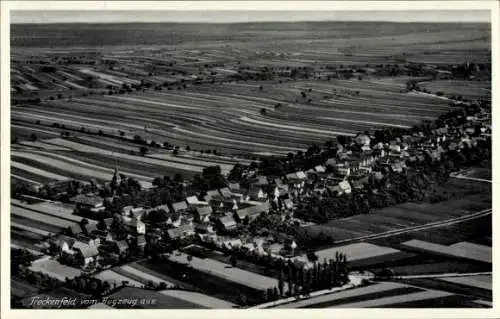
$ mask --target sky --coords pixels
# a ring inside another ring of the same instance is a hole
[[[33,11],[23,10],[21,11],[11,11],[11,23],[109,23],[132,22],[166,22],[215,23],[260,22],[274,21],[279,22],[308,21],[378,21],[413,22],[490,22],[490,12],[485,10],[449,11],[328,11],[190,11],[79,11]]]

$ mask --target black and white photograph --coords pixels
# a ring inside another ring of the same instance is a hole
[[[34,8],[9,3],[7,54],[2,63],[3,98],[2,129],[2,160],[2,202],[7,201],[2,210],[2,280],[9,286],[2,298],[10,310],[234,309],[256,310],[313,309],[330,310],[364,308],[473,308],[491,311],[493,307],[492,83],[494,40],[493,12],[484,1],[464,9],[440,8],[440,1],[416,11],[410,4],[408,10],[352,2],[350,11],[327,3],[320,9],[299,10],[283,2],[277,10],[255,1],[253,9],[226,8],[223,0],[218,9],[203,10],[203,1],[173,10],[162,5],[134,9],[132,0],[120,7],[94,0],[86,6]]]

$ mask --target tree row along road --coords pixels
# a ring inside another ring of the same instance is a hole
[[[411,232],[420,231],[447,226],[466,221],[479,218],[488,215],[492,213],[492,208],[484,210],[472,214],[466,215],[451,219],[429,223],[417,226],[413,226],[401,229],[391,230],[386,232],[380,233],[354,238],[344,240],[336,241],[335,244],[348,243],[356,241],[360,241],[377,239],[389,237],[403,234]]]

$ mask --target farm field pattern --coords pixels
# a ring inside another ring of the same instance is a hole
[[[454,96],[491,101],[491,81],[446,79],[404,75],[390,76],[376,74],[386,65],[406,66],[417,62],[435,68],[468,62],[486,64],[491,63],[490,32],[486,24],[402,24],[397,26],[387,23],[274,23],[200,26],[179,24],[84,25],[78,38],[68,25],[13,25],[11,78],[15,103],[11,108],[11,183],[38,185],[73,179],[110,182],[116,170],[138,181],[143,188],[152,188],[155,177],[190,178],[217,164],[226,176],[238,162],[248,166],[262,156],[281,156],[306,150],[313,144],[322,145],[340,135],[354,136],[360,132],[372,132],[381,128],[409,128],[424,121],[431,121],[456,107]],[[344,247],[352,269],[371,266],[371,271],[383,264],[391,265],[398,275],[440,272],[483,270],[486,266],[470,265],[463,261],[452,265],[404,250],[400,244],[411,239],[446,245],[474,245],[474,237],[491,236],[491,215],[441,227],[364,240],[363,237],[460,218],[491,209],[491,184],[451,178],[437,189],[450,193],[450,200],[434,203],[406,203],[372,211],[368,214],[333,220],[321,225],[312,224],[299,229],[312,234],[328,234],[334,242],[315,249],[323,259]],[[153,308],[230,308],[236,306],[234,287],[247,291],[265,291],[280,285],[275,275],[264,275],[240,261],[233,267],[220,258],[190,258],[184,253],[168,255],[168,266],[143,260],[114,267],[91,275],[116,285],[128,284],[110,297],[129,298],[139,294],[160,300]],[[460,305],[477,302],[452,291],[388,282],[378,283],[282,305],[278,308],[385,307]],[[11,200],[11,244],[38,253],[41,248],[36,243],[80,222],[83,217],[72,214],[72,208],[49,202],[31,205]],[[80,275],[80,270],[41,258],[31,268],[62,280]],[[432,280],[445,284],[491,291],[491,275],[476,278],[461,277]],[[188,268],[193,276],[206,276],[209,295],[188,290],[199,284],[172,272],[180,267]],[[482,167],[463,172],[463,176],[491,178],[490,169]],[[255,74],[262,70],[273,75],[268,79],[238,79],[235,74]],[[54,70],[46,73],[36,57],[54,62]],[[291,69],[313,70],[308,77],[286,75]],[[142,289],[151,284],[165,284],[168,290],[158,291]],[[72,56],[84,59],[84,63],[55,63]],[[413,80],[427,93],[408,89]],[[355,72],[349,79],[337,75],[348,69]],[[20,282],[15,289],[30,292]]]
[[[127,175],[132,176],[148,187],[155,176],[181,174],[187,177],[202,171],[203,167],[217,163],[226,174],[235,163],[248,161],[256,154],[285,154],[305,149],[313,143],[321,144],[341,134],[350,135],[382,127],[406,128],[450,110],[449,99],[429,94],[404,93],[405,84],[411,77],[356,76],[348,80],[326,78],[332,73],[327,65],[364,67],[370,65],[425,59],[429,64],[475,62],[489,62],[489,30],[483,25],[401,24],[396,28],[386,23],[344,24],[311,22],[295,24],[265,24],[213,25],[218,34],[195,25],[144,24],[139,28],[133,24],[123,26],[131,37],[124,38],[114,25],[86,25],[80,38],[65,39],[72,28],[59,28],[57,33],[51,33],[51,25],[13,25],[12,48],[13,55],[12,74],[13,84],[25,83],[33,95],[42,97],[42,105],[24,104],[12,109],[12,135],[21,139],[16,144],[13,159],[13,175],[16,180],[34,184],[63,179],[65,177],[80,178],[86,175],[107,181],[117,163]],[[102,85],[138,84],[143,80],[159,83],[178,81],[215,70],[215,82],[196,85],[189,84],[183,89],[140,91],[117,95],[87,94],[94,85],[86,80],[90,75]],[[282,70],[302,66],[315,68],[315,79],[243,81],[226,81],[224,77],[247,67],[254,69],[267,67]],[[74,55],[91,53],[100,58],[118,61],[118,66],[111,70],[102,65],[69,64],[59,66],[54,74],[35,72],[39,66],[20,62],[31,56],[58,56],[70,53]],[[138,135],[145,139],[192,149],[175,157],[165,151],[151,148],[150,154],[140,159],[138,145],[113,138],[93,137],[73,131],[71,138],[57,139],[58,135],[65,129],[79,130],[83,127],[88,132],[130,137]],[[455,93],[459,89],[465,97],[488,97],[491,89],[486,82],[468,83],[441,80],[421,82],[431,90]],[[216,156],[209,160],[198,151],[215,150],[228,158]],[[48,99],[48,94],[55,96],[59,92],[64,93],[64,98]],[[31,35],[47,34],[42,43]],[[28,141],[32,132],[38,136],[38,142]],[[42,156],[51,157],[51,165],[42,162]],[[54,123],[65,125],[63,129],[53,128]],[[174,63],[175,72],[170,73],[169,64]],[[46,152],[34,156],[34,150]],[[465,32],[455,32],[457,27]]]

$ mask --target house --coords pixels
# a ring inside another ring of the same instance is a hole
[[[391,165],[391,169],[395,172],[401,173],[403,171],[403,167],[401,163],[400,162],[396,162],[398,163],[395,163]]]
[[[237,220],[241,222],[242,221],[246,218],[250,220],[252,220],[259,216],[262,213],[268,212],[270,208],[269,203],[262,203],[262,204],[250,206],[249,207],[237,210],[235,214]]]
[[[314,167],[314,170],[319,173],[323,173],[326,172],[326,167],[322,165],[318,165]]]
[[[59,253],[65,252],[69,252],[76,241],[75,239],[64,235],[59,235],[56,240],[52,241],[52,244]]]
[[[176,228],[172,228],[167,230],[167,234],[168,236],[171,240],[175,240],[182,239],[195,234],[195,230],[193,225],[191,224],[186,224],[180,226]]]
[[[230,198],[232,197],[232,193],[230,189],[227,187],[219,189],[219,191],[222,196],[222,197],[226,198]]]
[[[200,222],[207,222],[211,219],[210,218],[212,211],[212,207],[210,206],[198,206],[200,207],[196,207],[196,211],[195,215],[196,220]]]
[[[298,268],[296,269],[309,269],[313,267],[314,265],[313,263],[309,261],[306,257],[302,256],[297,256],[291,259],[291,260],[293,264]]]
[[[97,230],[97,224],[94,222],[88,222],[87,224],[83,225],[83,231],[88,235],[92,234],[93,232]]]
[[[137,248],[141,250],[145,250],[144,249],[147,243],[146,240],[145,235],[139,235],[138,237],[137,235],[136,242]]]
[[[181,213],[187,210],[188,206],[186,202],[184,201],[180,202],[177,202],[172,204],[172,209],[177,213]]]
[[[381,181],[379,180],[383,179],[384,175],[383,176],[382,172],[378,171],[374,171],[373,174],[374,177],[376,181]]]
[[[135,235],[145,234],[146,232],[146,225],[139,219],[134,217],[132,218],[124,218],[123,220],[123,224],[126,228],[130,232]]]
[[[201,223],[196,223],[195,226],[195,230],[206,233],[210,233],[214,232],[212,224],[205,222]]]
[[[253,252],[255,249],[256,248],[254,244],[252,243],[246,243],[240,248],[244,251],[249,252]]]
[[[104,203],[104,199],[101,197],[96,195],[86,194],[81,194],[70,198],[70,202],[74,203],[76,205],[76,209],[79,210],[89,211],[97,213],[98,212],[105,210]]]
[[[332,196],[337,195],[341,195],[345,193],[339,185],[334,185],[336,186],[328,186],[326,187]]]
[[[287,199],[283,200],[283,207],[288,210],[293,209],[294,205],[293,201],[290,199]]]
[[[243,244],[240,238],[228,238],[222,240],[222,246],[227,249],[232,249],[241,247]]]
[[[120,255],[127,253],[129,249],[129,245],[126,240],[121,240],[119,241],[114,241],[112,246],[117,254]]]
[[[126,206],[122,208],[122,215],[127,216],[129,216],[135,218],[139,218],[144,213],[144,209],[145,208],[141,207]]]
[[[341,176],[349,176],[351,173],[351,168],[349,167],[339,167],[337,170],[338,174]]]
[[[253,200],[260,200],[266,198],[266,195],[262,189],[263,188],[256,186],[258,187],[251,187],[248,191],[246,196]]]
[[[165,213],[169,213],[170,211],[169,206],[165,204],[163,205],[159,205],[152,208],[146,209],[144,213],[145,214],[147,214],[153,211],[164,211]]]
[[[236,222],[232,216],[225,216],[218,219],[219,226],[220,225],[224,230],[230,230],[235,229],[237,225]]]
[[[169,213],[167,219],[165,222],[166,225],[171,225],[175,227],[179,227],[180,226],[182,221],[182,217],[180,214],[174,213]]]
[[[111,227],[114,221],[114,219],[112,218],[104,218],[102,224],[106,230],[109,230]]]
[[[279,187],[275,186],[277,187],[272,188],[270,192],[271,196],[274,200],[276,200],[280,197],[281,193]]]
[[[343,193],[348,194],[352,193],[351,192],[351,186],[348,181],[343,181],[338,184],[338,185],[341,189]]]
[[[84,267],[88,266],[91,262],[94,262],[99,254],[97,247],[93,246],[91,246],[82,242],[77,242],[73,245],[72,250],[76,252],[76,256],[82,266]]]
[[[236,193],[240,192],[241,188],[239,183],[229,183],[228,187],[231,192]]]
[[[217,200],[221,198],[221,195],[219,191],[217,190],[208,190],[206,196],[205,194],[204,200],[207,201]]]
[[[297,171],[299,172],[291,173],[286,175],[286,178],[290,184],[294,184],[295,186],[299,187],[303,186],[303,181],[307,178],[306,174],[302,171]]]
[[[195,196],[190,196],[186,198],[186,201],[188,205],[194,205],[198,203],[198,198]]]
[[[364,184],[358,180],[354,180],[356,181],[352,181],[352,188],[359,190],[363,189],[364,188]]]
[[[354,139],[355,142],[359,145],[370,145],[371,140],[369,136],[365,134],[358,134]]]
[[[266,252],[271,256],[276,257],[280,255],[284,248],[284,246],[283,244],[275,243],[276,244],[272,244],[266,247],[265,248]]]
[[[83,232],[79,224],[75,223],[68,227],[68,231],[71,235],[76,236],[82,233]]]
[[[266,186],[268,185],[268,181],[266,176],[259,175],[256,179],[252,184],[258,186]]]
[[[325,162],[325,166],[331,165],[329,166],[335,166],[337,164],[337,160],[334,158],[330,158]]]

